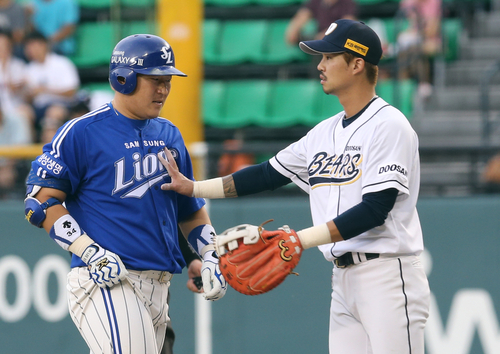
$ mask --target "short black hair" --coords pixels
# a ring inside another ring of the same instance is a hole
[[[37,31],[32,31],[25,36],[24,42],[27,43],[32,40],[38,40],[43,41],[47,43],[48,41],[47,39],[41,32]]]
[[[11,41],[13,40],[12,31],[11,32],[8,28],[2,27],[0,27],[0,36],[3,36],[1,35],[8,37]]]

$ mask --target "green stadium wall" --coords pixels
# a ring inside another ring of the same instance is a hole
[[[500,352],[499,310],[500,306],[500,195],[468,198],[426,198],[419,201],[418,208],[423,228],[426,250],[422,257],[428,273],[432,294],[431,314],[428,322],[426,337],[427,354],[491,354]],[[0,202],[0,354],[88,354],[88,349],[68,316],[65,297],[65,278],[69,265],[69,255],[55,244],[42,230],[34,228],[24,220],[22,201]],[[262,353],[281,354],[328,353],[328,327],[331,266],[315,248],[305,252],[296,270],[301,275],[288,277],[284,283],[268,294],[254,297],[244,296],[230,289],[222,300],[212,303],[213,333],[213,353],[238,354]],[[273,217],[272,229],[286,223],[297,230],[311,225],[307,196],[277,199],[252,197],[210,202],[210,212],[214,224],[219,231],[241,223],[258,224]],[[171,316],[176,335],[175,354],[191,354],[195,352],[194,331],[194,295],[185,287],[188,276],[184,273],[173,278],[171,289]]]

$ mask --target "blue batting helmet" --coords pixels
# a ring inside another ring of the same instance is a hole
[[[137,83],[137,74],[141,74],[155,76],[167,75],[188,76],[175,68],[175,60],[173,51],[169,43],[162,38],[154,35],[146,34],[134,34],[123,39],[115,46],[110,60],[109,75],[109,80],[112,87],[118,92],[125,94],[130,94],[135,90]]]

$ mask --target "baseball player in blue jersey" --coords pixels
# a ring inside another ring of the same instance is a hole
[[[178,129],[169,121],[158,116],[170,92],[172,76],[187,76],[175,67],[174,53],[167,41],[154,35],[139,34],[126,37],[117,44],[111,55],[109,81],[116,94],[112,101],[96,110],[68,122],[59,129],[51,142],[44,146],[42,155],[34,160],[27,181],[27,196],[25,200],[26,219],[33,225],[44,228],[59,245],[73,254],[67,287],[70,316],[93,353],[125,353],[142,354],[159,353],[163,344],[168,318],[168,289],[172,275],[180,272],[185,265],[178,243],[178,227],[203,259],[202,276],[205,299],[216,300],[225,295],[226,283],[220,272],[213,245],[214,231],[202,199],[182,196],[174,192],[163,192],[159,186],[171,179],[156,154],[169,150],[183,174],[193,179],[192,166],[188,152]]]
[[[343,19],[332,23],[321,40],[304,41],[299,44],[304,53],[323,56],[318,66],[320,81],[325,93],[337,96],[345,110],[321,122],[309,131],[306,136],[282,150],[267,162],[241,170],[225,177],[195,182],[182,176],[177,169],[174,158],[166,151],[167,159],[159,157],[171,176],[171,183],[162,184],[162,189],[196,197],[215,198],[236,197],[276,188],[292,182],[309,194],[311,214],[314,226],[296,232],[303,249],[317,246],[333,267],[329,333],[329,349],[331,354],[424,354],[424,329],[428,314],[430,294],[427,278],[418,256],[423,250],[423,237],[416,207],[419,192],[420,172],[417,135],[403,114],[376,95],[375,89],[382,50],[380,40],[373,30],[361,22]],[[275,231],[286,233],[285,229]]]

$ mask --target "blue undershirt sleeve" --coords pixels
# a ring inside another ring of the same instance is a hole
[[[398,190],[394,188],[390,188],[382,191],[372,193],[368,193],[363,196],[362,202],[341,214],[333,220],[344,240],[352,238],[375,227],[383,225],[389,213],[394,206],[398,194]]]
[[[238,171],[232,174],[236,190],[238,196],[243,196],[269,190],[274,190],[292,182],[289,178],[284,176],[274,169],[268,161],[248,167]]]

